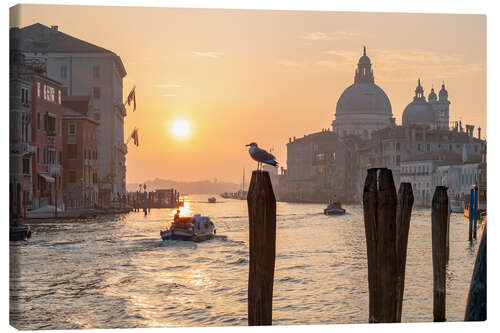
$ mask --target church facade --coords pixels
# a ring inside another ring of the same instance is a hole
[[[412,182],[417,205],[427,205],[430,196],[431,188],[436,182],[428,183],[421,180],[422,176],[413,165],[425,165],[426,179],[433,177],[437,167],[459,163],[454,159],[447,160],[441,157],[461,154],[464,149],[468,151],[472,159],[476,160],[485,149],[486,142],[480,138],[482,129],[478,128],[478,136],[474,137],[474,126],[466,125],[464,131],[461,122],[455,122],[450,129],[450,115],[448,93],[443,83],[437,96],[433,88],[426,98],[419,78],[413,99],[404,110],[401,125],[397,125],[392,113],[391,103],[386,93],[375,82],[371,61],[363,48],[363,54],[358,62],[353,84],[346,88],[339,98],[336,107],[335,118],[330,128],[298,138],[289,138],[287,145],[287,169],[283,168],[275,189],[278,200],[301,202],[326,202],[335,195],[343,202],[360,203],[362,199],[363,187],[367,169],[374,167],[386,167],[392,169],[396,187],[403,181]]]

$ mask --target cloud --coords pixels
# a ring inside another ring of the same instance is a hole
[[[174,97],[178,95],[174,94],[163,94],[160,96],[167,97]]]
[[[302,68],[306,66],[306,64],[301,62],[294,61],[285,59],[280,59],[282,60],[279,60],[275,63],[277,64],[284,67],[295,68]]]
[[[361,33],[357,32],[356,32],[335,31],[337,32],[330,33],[320,32],[312,32],[302,36],[302,38],[307,40],[314,41],[327,41],[344,39],[348,39],[352,37],[356,37],[361,35]]]
[[[429,80],[440,80],[448,78],[460,76],[468,73],[485,71],[485,64],[467,62],[464,55],[459,53],[442,53],[430,50],[416,49],[404,49],[390,50],[368,49],[367,54],[371,60],[376,81],[399,82],[415,80],[419,77],[429,82]],[[358,59],[361,55],[361,52],[345,50],[330,50],[323,52],[329,57],[316,62],[316,65],[342,71],[350,71],[354,74]]]
[[[179,88],[183,86],[176,84],[175,84],[156,84],[155,87],[160,88]]]
[[[191,53],[197,56],[204,57],[214,58],[218,58],[222,56],[223,56],[223,54],[222,52],[218,52],[208,51],[206,52],[194,51]]]

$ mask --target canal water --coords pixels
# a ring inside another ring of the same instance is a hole
[[[148,216],[138,212],[86,220],[41,221],[32,223],[33,235],[29,241],[10,243],[10,322],[18,329],[45,329],[247,325],[248,239],[247,202],[217,197],[217,204],[207,203],[208,195],[194,195],[187,198],[181,215],[197,213],[211,216],[217,228],[217,238],[203,243],[172,241],[162,242],[159,233],[175,212],[171,209],[153,209]],[[273,325],[366,323],[368,319],[368,294],[366,249],[362,206],[347,206],[346,216],[326,216],[322,214],[323,205],[309,204],[277,203],[277,250],[273,305]],[[402,322],[432,321],[432,271],[430,209],[414,209],[410,228]],[[463,318],[469,284],[479,240],[470,245],[468,241],[468,223],[462,214],[453,214],[451,220],[450,255],[447,279],[447,320],[460,322]]]

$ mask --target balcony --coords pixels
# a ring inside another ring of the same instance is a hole
[[[48,167],[48,173],[52,176],[56,176],[60,175],[60,165],[58,164],[49,164]]]

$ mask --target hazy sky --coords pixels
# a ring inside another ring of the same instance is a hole
[[[135,125],[139,128],[140,147],[130,144],[127,159],[127,182],[139,182],[157,177],[184,180],[218,179],[239,182],[244,166],[248,174],[257,165],[250,158],[244,144],[254,141],[264,148],[272,148],[280,163],[286,167],[286,145],[289,137],[299,137],[331,126],[337,101],[343,90],[353,83],[356,65],[365,44],[374,70],[375,81],[388,95],[397,124],[401,124],[402,111],[412,98],[419,77],[427,96],[433,84],[437,93],[444,79],[450,100],[450,119],[481,126],[486,135],[486,17],[479,15],[384,14],[321,12],[188,9],[117,7],[21,5],[19,15],[11,16],[11,26],[25,26],[38,22],[48,26],[57,25],[61,31],[113,51],[121,57],[128,74],[124,80],[124,97],[133,85],[137,86],[138,110],[125,118],[125,140]],[[171,126],[175,120],[186,120],[190,126],[190,133],[183,139],[172,134]]]

